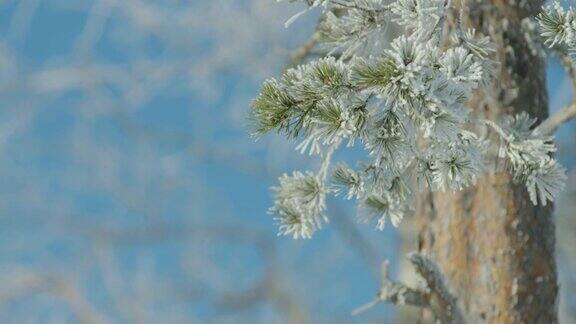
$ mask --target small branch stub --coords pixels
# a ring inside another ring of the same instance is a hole
[[[410,261],[422,278],[427,282],[428,290],[420,290],[412,288],[400,283],[392,281],[389,276],[389,266],[387,260],[382,263],[382,280],[381,287],[375,298],[371,301],[355,309],[351,315],[357,315],[367,311],[381,302],[387,302],[399,305],[408,305],[425,308],[429,308],[442,323],[465,323],[456,298],[449,292],[443,276],[435,263],[423,255],[416,253],[409,254]]]

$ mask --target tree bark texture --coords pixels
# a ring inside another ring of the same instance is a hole
[[[511,175],[502,168],[490,167],[489,172],[481,177],[475,187],[454,193],[422,193],[418,199],[416,220],[419,231],[417,242],[419,251],[435,260],[451,286],[452,293],[458,298],[467,321],[473,323],[557,323],[557,274],[554,251],[555,245],[555,233],[551,207],[533,206],[523,185],[514,183]],[[462,13],[458,10],[462,3],[455,1],[449,24],[454,28],[461,14],[464,26],[472,27],[490,37],[497,46],[496,61],[500,62],[493,85],[487,90],[478,92],[470,106],[478,116],[494,120],[503,114],[513,114],[525,111],[540,121],[547,117],[548,105],[545,77],[545,63],[541,57],[532,53],[521,29],[521,20],[534,15],[541,7],[543,1],[509,0],[468,0]],[[427,323],[431,316],[428,311],[423,311],[420,319]]]

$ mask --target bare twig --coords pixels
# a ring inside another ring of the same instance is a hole
[[[367,311],[381,302],[389,302],[398,305],[408,305],[425,308],[429,308],[442,323],[465,323],[462,313],[458,305],[457,300],[450,292],[443,276],[435,263],[423,255],[416,253],[411,253],[409,259],[416,270],[427,283],[428,290],[420,290],[408,287],[403,284],[391,281],[389,277],[388,261],[383,262],[382,267],[382,281],[380,290],[373,300],[355,309],[351,315],[357,315]]]
[[[428,292],[417,290],[393,281],[389,277],[389,264],[387,260],[382,263],[381,277],[382,276],[381,288],[374,299],[366,304],[355,309],[352,313],[352,315],[358,315],[368,310],[376,305],[380,302],[388,302],[399,305],[410,305],[420,307],[429,307],[429,296]]]
[[[565,49],[555,48],[554,49],[556,54],[558,57],[562,65],[563,65],[571,79],[573,89],[576,89],[576,64],[573,59]]]
[[[296,50],[292,55],[289,63],[286,68],[294,67],[300,64],[309,56],[310,56],[313,50],[317,44],[319,39],[319,34],[316,30],[309,40]]]
[[[573,102],[572,104],[562,109],[542,122],[538,127],[539,132],[543,134],[553,134],[560,126],[576,117],[576,102]],[[562,48],[554,47],[553,49],[571,79],[572,83],[573,94],[576,95],[576,63],[566,50]]]
[[[538,131],[543,134],[552,134],[562,125],[572,119],[576,118],[576,103],[574,103],[562,109],[545,120],[538,126]]]
[[[3,287],[3,291],[0,294],[0,303],[4,304],[16,299],[42,293],[48,293],[62,300],[68,307],[79,323],[93,324],[106,323],[110,321],[104,315],[96,309],[85,296],[86,296],[79,286],[68,277],[64,277],[54,273],[49,273],[45,270],[41,271],[21,267],[17,267],[2,273],[3,277],[10,277],[12,281],[8,287]]]
[[[417,253],[412,253],[409,258],[416,270],[426,281],[431,294],[430,303],[430,307],[437,318],[443,323],[464,323],[463,315],[458,305],[457,300],[450,292],[445,281],[444,277],[437,266],[433,261],[422,255]]]

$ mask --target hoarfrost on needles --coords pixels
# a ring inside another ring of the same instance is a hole
[[[319,27],[319,44],[330,51],[328,56],[285,71],[280,79],[267,79],[252,105],[251,116],[256,136],[274,131],[299,141],[298,149],[303,153],[318,155],[323,163],[317,172],[295,172],[281,177],[279,186],[275,188],[275,204],[270,210],[279,225],[279,234],[300,238],[310,238],[328,219],[326,212],[326,196],[331,193],[358,201],[359,222],[374,224],[381,231],[389,220],[396,227],[412,204],[412,192],[427,187],[431,190],[461,190],[474,184],[485,170],[489,141],[472,132],[488,125],[499,137],[499,158],[504,159],[515,179],[524,183],[534,204],[545,205],[555,197],[562,188],[565,180],[565,171],[551,155],[556,149],[550,136],[539,133],[535,120],[525,113],[505,117],[495,122],[472,117],[466,105],[474,90],[489,84],[497,64],[490,58],[495,51],[489,38],[473,30],[457,29],[446,46],[440,44],[449,2],[442,0],[397,0],[387,5],[381,0],[302,0],[308,7],[287,23],[313,8],[321,8],[324,16]],[[541,33],[548,45],[572,48],[576,45],[576,24],[572,10],[564,10],[557,4],[547,8],[539,17]],[[339,163],[329,173],[333,151],[343,146],[364,145],[368,158],[355,168]],[[392,22],[406,29],[406,36],[400,36],[384,47],[383,31]],[[335,15],[332,9],[339,9],[339,14]]]

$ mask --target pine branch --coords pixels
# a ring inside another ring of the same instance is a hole
[[[473,30],[459,31],[446,47],[439,46],[443,22],[450,4],[443,0],[397,0],[387,4],[382,0],[308,0],[309,8],[322,7],[322,13],[315,34],[294,56],[294,64],[304,60],[316,46],[323,46],[340,57],[329,56],[285,70],[281,78],[267,80],[252,105],[251,115],[255,136],[274,131],[301,142],[296,148],[302,153],[324,156],[326,151],[359,143],[368,151],[369,159],[358,170],[337,168],[331,185],[326,177],[331,166],[327,158],[319,171],[283,177],[271,212],[278,222],[282,234],[308,238],[328,220],[325,209],[327,195],[342,193],[358,201],[360,223],[376,223],[376,228],[382,230],[389,219],[396,227],[409,207],[414,189],[411,183],[427,184],[433,191],[458,190],[471,186],[485,170],[486,152],[491,144],[467,129],[470,124],[482,123],[471,119],[467,104],[475,91],[489,84],[493,77],[495,64],[490,57],[495,50],[489,38]],[[545,205],[562,190],[565,178],[564,170],[550,154],[556,150],[551,137],[543,133],[556,129],[559,124],[573,117],[573,109],[568,109],[544,123],[541,130],[534,130],[535,120],[527,115],[507,116],[500,122],[488,124],[501,135],[499,157],[509,160],[515,178],[525,183],[533,203]],[[550,13],[541,15],[542,38],[548,39],[552,47],[566,48],[561,57],[572,77],[576,74],[576,67],[569,56],[568,48],[574,39],[573,16],[556,5]],[[389,49],[382,49],[382,33],[390,21],[402,26],[409,33],[392,40]],[[430,144],[422,148],[415,144],[423,137]],[[535,32],[535,25],[530,25],[529,36]]]

